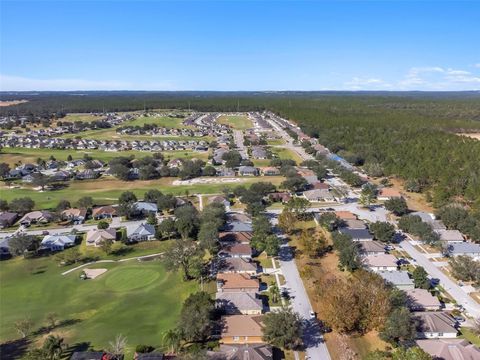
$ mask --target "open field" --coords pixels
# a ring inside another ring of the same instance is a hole
[[[223,115],[225,116],[220,116],[217,120],[218,123],[223,124],[229,125],[234,129],[239,130],[243,130],[248,129],[253,127],[253,123],[252,122],[247,116],[235,115]]]
[[[269,149],[272,153],[277,155],[278,158],[283,159],[290,159],[296,161],[298,165],[299,164],[303,161],[301,157],[295,152],[287,148],[279,147],[270,147]]]
[[[285,140],[281,138],[279,139],[273,139],[267,140],[267,144],[270,145],[283,145],[285,144]]]
[[[161,127],[172,128],[178,128],[176,129],[187,128],[183,123],[183,118],[161,117],[148,117],[142,116],[133,120],[124,122],[121,126],[142,126],[145,124],[154,124]]]
[[[17,258],[2,263],[2,271],[0,275],[2,293],[0,326],[0,343],[19,338],[12,326],[15,321],[28,317],[34,322],[33,332],[48,325],[44,317],[50,312],[55,312],[58,317],[58,324],[51,332],[65,338],[65,342],[72,346],[85,342],[88,346],[98,349],[106,348],[109,342],[119,333],[128,338],[128,353],[132,354],[134,347],[141,343],[160,346],[161,333],[175,326],[184,299],[198,288],[195,282],[186,283],[181,280],[180,274],[167,272],[160,260],[138,263],[134,260],[121,263],[102,263],[88,266],[88,268],[104,268],[109,270],[94,280],[79,280],[81,269],[64,276],[60,274],[65,269],[58,267],[52,258],[29,259]],[[33,335],[38,342],[49,330],[42,330]]]
[[[60,190],[40,192],[28,187],[10,189],[3,185],[0,185],[0,190],[3,199],[10,201],[15,198],[28,196],[35,201],[35,208],[52,208],[56,206],[60,200],[67,199],[73,204],[80,198],[84,196],[91,196],[96,204],[108,204],[115,203],[122,192],[129,190],[135,193],[138,198],[143,198],[144,193],[148,190],[153,189],[157,189],[165,193],[170,193],[176,195],[183,195],[188,191],[189,194],[201,193],[204,194],[216,194],[221,193],[225,186],[234,187],[241,184],[248,187],[253,183],[260,181],[269,181],[278,186],[283,181],[283,177],[277,176],[278,177],[252,178],[241,178],[241,182],[228,185],[220,183],[212,184],[200,184],[172,186],[172,182],[178,178],[164,178],[153,180],[143,181],[139,180],[126,182],[112,178],[102,178],[95,180],[88,180],[82,181],[78,180],[65,183],[69,186]]]
[[[107,162],[113,158],[121,156],[128,156],[132,155],[138,158],[152,155],[152,152],[136,151],[128,151],[110,152],[99,150],[68,150],[46,149],[12,148],[3,148],[0,153],[0,162],[5,162],[11,165],[19,162],[24,163],[35,163],[39,157],[46,160],[52,155],[58,160],[65,161],[70,154],[75,159],[83,158],[86,153],[94,158]],[[162,151],[162,153],[166,159],[183,158],[195,158],[204,160],[208,160],[208,153],[204,152],[195,152],[185,150],[187,151]]]
[[[103,115],[97,116],[94,115],[89,113],[68,113],[66,116],[60,119],[62,121],[73,122],[78,121],[87,122],[91,122],[96,120],[100,120],[105,117]]]
[[[0,101],[0,107],[5,107],[17,105],[28,102],[28,100],[15,100],[13,101]]]

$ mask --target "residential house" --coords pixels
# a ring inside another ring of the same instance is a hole
[[[312,189],[323,190],[329,190],[330,186],[326,183],[319,181],[316,182],[312,184]]]
[[[292,198],[290,194],[286,192],[276,192],[268,194],[270,201],[275,202],[279,202],[286,203]]]
[[[100,173],[94,170],[90,169],[86,169],[86,170],[80,172],[76,174],[76,179],[81,180],[89,180],[98,178],[100,175]]]
[[[273,360],[273,351],[271,346],[266,344],[253,344],[234,346],[236,345],[229,345],[221,344],[218,351],[207,351],[207,359],[212,360]]]
[[[262,167],[261,166],[260,171],[263,176],[276,176],[280,175],[280,171],[278,168],[274,167]]]
[[[349,211],[335,211],[335,215],[341,220],[357,220],[357,215],[356,215]]]
[[[62,219],[69,220],[74,223],[78,223],[76,224],[82,223],[86,220],[87,213],[86,209],[71,208],[65,210],[61,213]]]
[[[239,231],[241,232],[220,232],[219,235],[219,241],[222,243],[232,243],[249,244],[253,236],[253,232],[252,232],[247,231],[243,232]]]
[[[18,218],[18,214],[14,212],[1,212],[0,215],[0,228],[6,228],[12,226]]]
[[[263,344],[262,316],[257,315],[231,315],[222,317],[222,327],[220,343],[232,345],[235,344]]]
[[[89,246],[93,246],[97,247],[101,246],[101,245],[103,241],[108,240],[115,241],[116,239],[116,230],[112,228],[107,228],[109,229],[93,229],[88,231],[86,235],[86,245]]]
[[[321,189],[315,189],[311,190],[308,190],[303,192],[303,197],[308,200],[314,202],[331,202],[335,201],[335,197],[333,195],[329,190]]]
[[[259,172],[257,168],[256,167],[248,166],[240,166],[238,172],[240,176],[258,176],[259,174]]]
[[[451,315],[446,312],[440,312],[419,312],[415,313],[415,318],[418,323],[416,338],[418,339],[422,339],[426,338],[430,339],[439,338],[456,338],[457,336],[456,321]]]
[[[138,201],[136,202],[135,203],[135,207],[137,211],[141,213],[145,216],[149,214],[155,214],[158,212],[158,208],[156,203],[147,202],[143,201]]]
[[[46,235],[41,242],[41,248],[49,249],[51,251],[62,251],[66,248],[75,245],[76,237],[75,235],[63,235],[57,234],[59,235]]]
[[[355,220],[350,219],[346,220],[342,220],[343,226],[343,227],[353,229],[366,229],[366,227],[365,223],[361,220]]]
[[[42,224],[50,222],[53,218],[53,216],[49,211],[45,211],[41,210],[43,211],[33,211],[26,214],[19,220],[20,224],[25,226],[29,226],[33,223],[42,223]]]
[[[376,273],[381,276],[385,281],[385,282],[394,286],[401,290],[411,290],[415,288],[413,280],[409,276],[408,271],[387,271],[381,270]]]
[[[402,196],[398,190],[391,188],[382,188],[378,190],[377,199],[380,201],[386,201],[395,198],[401,198]]]
[[[262,147],[256,146],[252,148],[251,154],[252,158],[257,159],[267,159],[268,155],[266,150]]]
[[[441,220],[436,220],[435,215],[431,213],[421,212],[422,211],[418,211],[410,214],[410,215],[415,216],[417,216],[421,218],[422,222],[428,223],[432,228],[434,230],[446,230],[445,226]]]
[[[457,230],[436,230],[435,232],[439,235],[440,241],[450,244],[451,243],[459,243],[464,242],[464,238],[461,232]]]
[[[241,292],[217,292],[216,295],[216,304],[217,308],[223,309],[227,315],[231,315],[235,314],[252,315],[258,315],[262,314],[263,310],[263,305],[262,301],[257,297],[255,293]]]
[[[251,259],[253,252],[252,247],[248,244],[239,243],[235,242],[236,243],[227,244],[223,245],[221,251],[220,249],[219,255],[222,257],[243,258],[247,259]]]
[[[424,289],[417,288],[415,289],[405,290],[408,297],[407,304],[412,311],[435,311],[440,310],[441,304],[437,297],[433,296],[429,291]]]
[[[432,340],[417,340],[417,345],[434,359],[439,360],[475,360],[480,359],[480,348],[472,344],[468,341],[464,339],[434,339]]]
[[[92,209],[92,215],[93,219],[97,220],[107,218],[111,218],[117,215],[117,211],[116,208],[110,205],[106,205],[108,206],[102,206],[96,207]]]
[[[259,289],[260,284],[258,280],[251,278],[248,274],[238,273],[221,273],[217,275],[217,292],[251,292],[256,293]]]
[[[372,241],[373,239],[373,235],[366,229],[357,229],[343,228],[339,228],[338,231],[343,234],[351,237],[353,241]]]
[[[242,273],[250,275],[254,275],[258,272],[258,267],[256,262],[251,261],[251,259],[239,257],[232,257],[228,258],[221,258],[218,260],[216,265],[218,273]]]
[[[397,258],[390,254],[379,254],[377,255],[366,255],[363,259],[364,264],[371,270],[376,272],[379,271],[393,271],[397,270]]]
[[[127,232],[127,237],[130,242],[137,242],[144,241],[155,240],[155,227],[152,225],[144,223],[139,225],[127,226],[126,230]]]
[[[378,241],[361,241],[363,242],[359,242],[359,249],[361,254],[364,255],[378,255],[386,253],[385,249],[385,245],[382,243]]]
[[[229,222],[236,222],[251,223],[252,221],[252,220],[247,214],[243,213],[233,212],[229,212],[231,213],[227,213],[227,218]]]
[[[222,177],[235,177],[235,170],[228,168],[223,167],[217,169],[217,176]]]
[[[223,226],[221,230],[225,232],[253,232],[253,228],[251,223],[244,222],[240,221],[229,221]]]
[[[480,260],[480,244],[473,243],[469,242],[454,242],[447,245],[444,251],[446,255],[451,256],[459,256],[459,255],[472,257],[475,260]]]

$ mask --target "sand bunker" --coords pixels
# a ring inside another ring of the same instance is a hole
[[[90,279],[94,279],[99,276],[103,274],[107,271],[107,269],[101,268],[97,269],[84,269],[84,272],[87,278]]]
[[[188,185],[209,184],[219,184],[234,183],[243,182],[244,180],[245,179],[235,178],[194,178],[196,179],[184,180],[176,180],[172,182],[172,185],[176,186],[181,185]]]

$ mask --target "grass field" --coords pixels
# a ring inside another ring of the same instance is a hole
[[[269,149],[272,153],[277,155],[279,159],[290,159],[296,161],[298,165],[299,164],[303,161],[301,157],[295,152],[287,148],[277,147],[269,147]]]
[[[87,113],[69,113],[64,117],[60,119],[61,121],[74,122],[76,121],[89,122],[97,120],[100,120],[105,117],[101,116],[95,116],[91,114]]]
[[[223,124],[230,125],[233,129],[242,130],[248,129],[253,127],[253,123],[252,122],[247,116],[229,115],[223,115],[225,116],[220,116],[217,120],[218,123]]]
[[[242,182],[234,184],[207,184],[185,185],[173,186],[172,183],[177,178],[163,178],[154,180],[142,181],[139,180],[126,182],[112,178],[103,178],[95,180],[78,181],[70,181],[67,188],[53,191],[40,192],[26,186],[22,188],[10,189],[0,184],[0,191],[2,199],[9,201],[15,198],[28,196],[35,201],[35,208],[42,209],[46,209],[55,207],[61,199],[68,199],[73,205],[80,198],[84,196],[91,196],[94,200],[96,204],[104,204],[115,203],[121,193],[128,190],[134,192],[138,198],[143,198],[144,193],[148,190],[153,189],[157,189],[165,193],[170,193],[176,195],[184,195],[187,191],[191,194],[199,193],[206,194],[216,194],[221,193],[225,186],[234,187],[241,184],[247,186],[259,181],[268,181],[278,185],[285,179],[279,176],[274,177],[250,178],[243,178]]]
[[[5,162],[11,165],[19,162],[26,163],[35,163],[38,158],[41,158],[47,160],[52,155],[58,160],[65,161],[70,154],[75,159],[83,158],[84,154],[88,154],[94,158],[107,162],[113,158],[121,156],[128,156],[132,155],[137,158],[141,158],[147,156],[151,156],[152,152],[132,151],[109,152],[98,150],[66,150],[44,149],[12,148],[3,148],[0,153],[0,162]],[[166,159],[183,158],[196,158],[204,160],[208,160],[208,154],[204,152],[184,151],[162,151]]]
[[[176,129],[187,128],[183,123],[183,118],[159,117],[146,117],[142,116],[130,121],[125,122],[120,126],[141,126],[145,124],[154,124],[161,127],[172,128],[178,128]]]
[[[59,274],[66,269],[58,267],[52,258],[45,258],[26,260],[18,258],[2,262],[0,277],[1,296],[0,309],[0,343],[20,338],[13,328],[14,321],[28,317],[33,321],[34,341],[40,342],[46,336],[48,331],[37,331],[48,325],[44,317],[50,312],[55,312],[58,317],[58,324],[52,332],[65,338],[65,342],[72,347],[82,343],[96,349],[105,349],[118,333],[128,338],[128,352],[131,356],[134,348],[138,343],[160,346],[161,334],[176,325],[183,300],[191,293],[199,288],[195,282],[184,283],[179,273],[167,273],[160,260],[140,263],[134,260],[120,263],[101,263],[89,266],[89,268],[108,268],[107,272],[96,279],[83,281],[79,279],[81,269],[64,276]]]
[[[476,346],[479,347],[480,347],[480,336],[479,336],[472,331],[471,329],[464,327],[462,327],[461,330],[462,335],[460,336],[465,339],[466,339]]]

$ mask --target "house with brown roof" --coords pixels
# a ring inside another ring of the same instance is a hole
[[[417,340],[417,345],[436,360],[475,360],[480,359],[480,349],[465,339],[436,339],[434,340]]]
[[[407,303],[409,307],[412,311],[436,311],[441,309],[441,304],[437,297],[433,296],[429,291],[424,289],[417,288],[415,289],[405,290],[408,298]]]
[[[217,275],[217,292],[251,292],[255,293],[259,290],[260,284],[258,280],[250,277],[250,275],[241,273],[221,273]]]
[[[357,216],[351,212],[349,211],[335,211],[335,215],[338,216],[336,217],[342,220],[357,220]]]
[[[111,218],[117,215],[117,211],[116,208],[110,205],[106,205],[108,206],[102,206],[96,207],[92,209],[92,217],[96,220],[107,218]]]
[[[102,241],[108,240],[115,241],[116,239],[116,230],[112,228],[107,228],[109,229],[93,229],[87,232],[86,237],[86,245],[88,246],[92,246],[99,247],[104,242]]]
[[[13,225],[18,218],[18,214],[14,212],[1,212],[0,215],[0,228],[5,228]]]
[[[222,248],[219,253],[219,256],[223,257],[242,258],[246,258],[250,259],[253,255],[253,251],[252,247],[248,244],[246,244],[234,242],[235,243],[229,243],[222,246]]]
[[[324,190],[328,190],[330,188],[328,184],[320,181],[318,181],[313,184],[312,185],[312,189]]]
[[[363,263],[371,270],[375,272],[380,271],[397,271],[397,258],[390,254],[377,254],[375,255],[368,255],[363,258]]]
[[[231,257],[232,258],[220,258],[217,262],[217,269],[218,273],[242,273],[251,275],[255,275],[257,273],[258,269],[257,263],[252,261],[249,259],[239,257],[235,258]]]
[[[402,197],[401,193],[397,190],[392,188],[380,188],[377,195],[377,199],[380,201],[385,201],[389,200],[393,198],[400,198]]]
[[[71,208],[65,210],[61,213],[62,219],[71,221],[77,223],[82,223],[85,221],[87,212],[86,209]]]
[[[287,203],[292,197],[289,193],[285,192],[273,192],[275,193],[270,193],[269,196],[270,201],[277,202]]]
[[[441,312],[438,311],[434,312],[419,312],[415,313],[415,318],[418,324],[416,338],[418,339],[422,339],[426,338],[430,339],[437,338],[456,338],[458,332],[456,328],[456,321],[451,315],[446,312]]]
[[[219,235],[219,241],[222,243],[234,243],[249,244],[253,235],[253,232],[246,231],[243,231],[239,232],[220,232]]]
[[[222,325],[221,338],[220,343],[232,345],[236,344],[263,344],[262,336],[263,338],[262,323],[262,316],[258,315],[230,315],[222,317]]]
[[[275,176],[280,175],[280,171],[278,168],[274,167],[260,167],[260,171],[263,176]]]
[[[28,226],[35,223],[40,223],[44,224],[49,222],[53,219],[53,215],[48,211],[33,211],[24,215],[19,221],[21,225]]]
[[[219,195],[211,197],[210,197],[208,201],[209,204],[214,203],[223,204],[227,212],[228,210],[229,212],[231,203],[230,202],[226,197]]]

